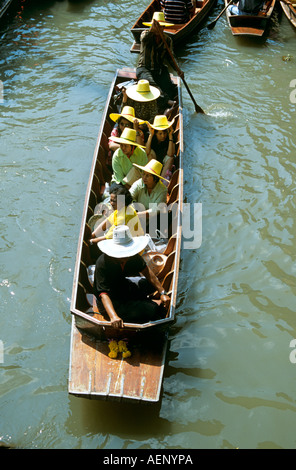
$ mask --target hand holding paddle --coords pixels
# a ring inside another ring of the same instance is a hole
[[[216,18],[214,21],[207,25],[208,30],[209,29],[213,29],[214,28],[216,24],[219,19],[230,5],[234,2],[234,0],[230,0],[228,4],[227,4]]]
[[[184,72],[182,71],[181,70],[176,62],[176,61],[171,50],[167,44],[163,31],[159,24],[156,20],[153,20],[153,25],[155,29],[161,38],[169,54],[175,69],[182,80],[193,102],[195,106],[195,111],[198,113],[206,114],[205,113],[201,107],[197,104],[188,86],[184,78]]]
[[[290,2],[291,1],[284,0],[280,0],[280,2],[282,2],[288,6],[296,7],[294,6],[296,5]]]

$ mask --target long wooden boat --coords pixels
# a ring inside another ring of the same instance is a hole
[[[296,1],[294,0],[294,3],[292,0],[291,5],[287,5],[287,4],[281,1],[281,6],[287,18],[290,22],[292,25],[292,26],[296,28]]]
[[[231,15],[228,9],[226,9],[226,17],[229,25],[234,36],[263,37],[266,32],[275,6],[276,0],[266,0],[264,4],[263,9],[256,15]],[[226,7],[230,1],[224,0]]]
[[[193,31],[197,31],[201,28],[203,21],[207,18],[211,11],[217,0],[197,0],[194,16],[186,23],[182,24],[174,24],[176,25],[164,29],[165,33],[172,37],[174,44],[175,45],[185,41],[191,35]],[[134,37],[134,41],[130,50],[132,52],[138,53],[140,50],[140,36],[143,30],[148,28],[142,24],[145,22],[150,22],[154,12],[161,11],[160,0],[152,0],[150,4],[140,16],[131,29],[131,31]]]
[[[161,268],[157,274],[164,288],[170,294],[170,303],[164,319],[144,324],[125,324],[123,329],[112,328],[109,322],[99,313],[87,270],[96,263],[89,244],[91,229],[88,223],[101,196],[106,181],[110,181],[111,174],[106,164],[106,155],[108,151],[108,138],[114,124],[110,119],[110,114],[119,111],[114,99],[121,87],[131,80],[136,80],[135,69],[124,69],[117,71],[112,83],[107,100],[99,132],[91,166],[90,175],[87,187],[80,230],[74,276],[71,304],[72,321],[68,393],[79,397],[138,402],[158,402],[160,395],[168,341],[168,331],[175,318],[181,242],[181,217],[183,194],[183,123],[180,78],[171,76],[178,87],[178,106],[170,118],[174,117],[174,131],[176,146],[175,169],[168,188],[168,207],[174,223],[170,226],[166,238],[163,242],[163,253],[149,253],[149,259]],[[112,359],[108,356],[109,350],[109,340],[128,339],[128,347],[132,355],[126,359]]]

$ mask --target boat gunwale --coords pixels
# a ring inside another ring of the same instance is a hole
[[[93,182],[97,158],[99,148],[107,115],[109,105],[114,89],[117,79],[119,70],[118,68],[113,79],[106,99],[106,103],[103,112],[100,126],[94,152],[90,170],[90,173],[87,185],[84,202],[81,222],[78,240],[78,244],[77,248],[75,266],[74,268],[73,283],[71,301],[70,309],[71,313],[77,314],[79,312],[76,308],[76,302],[79,279],[79,274],[80,266],[82,255],[82,250],[84,237],[87,221],[87,217],[88,205],[90,197],[91,190]]]
[[[1,7],[0,5],[0,20],[9,8],[11,4],[12,4],[14,0],[6,0],[6,4],[5,2]]]
[[[76,306],[79,281],[80,266],[82,259],[82,250],[87,222],[87,215],[89,204],[90,195],[92,188],[94,177],[98,153],[110,104],[114,91],[115,86],[120,76],[125,80],[129,73],[135,74],[135,69],[124,68],[122,69],[117,69],[114,77],[111,83],[103,113],[93,156],[85,197],[79,234],[76,259],[74,271],[72,292],[70,310],[72,315],[86,321],[90,324],[99,328],[110,327],[110,322],[96,319],[89,314],[81,311]],[[177,255],[174,261],[174,275],[172,280],[171,297],[170,306],[165,318],[144,324],[132,323],[124,323],[124,330],[144,330],[150,328],[172,323],[174,321],[177,296],[177,289],[179,270],[178,266],[176,270],[176,263],[179,263],[181,247],[181,242],[182,222],[181,217],[183,197],[183,184],[179,184],[178,193],[178,199],[179,209],[177,213],[177,230],[175,234],[176,242],[174,249]],[[179,178],[183,179],[183,120],[182,105],[180,77],[172,76],[178,85],[179,111],[178,117],[180,122],[179,129],[179,162],[180,174]]]
[[[227,21],[233,35],[234,36],[262,37],[266,30],[269,21],[273,13],[276,4],[276,0],[272,0],[266,14],[248,15],[231,15],[226,8],[226,15]],[[230,3],[226,0],[224,0],[225,7]]]
[[[280,0],[281,7],[284,12],[285,15],[291,25],[295,28],[296,28],[296,5],[295,8],[292,4],[292,6],[288,5],[281,1]]]
[[[117,69],[110,86],[102,116],[90,170],[83,207],[74,271],[70,311],[72,315],[71,328],[70,355],[68,391],[69,395],[82,398],[139,403],[155,403],[159,401],[161,391],[168,344],[168,336],[169,328],[175,317],[181,248],[183,193],[183,115],[180,77],[172,76],[178,87],[178,95],[179,101],[176,121],[178,132],[178,154],[179,165],[176,219],[176,227],[173,232],[173,241],[172,252],[176,253],[171,270],[172,276],[170,283],[169,294],[171,299],[166,318],[143,324],[133,324],[125,323],[123,328],[119,330],[113,328],[109,321],[103,321],[93,317],[89,310],[80,310],[80,301],[84,301],[79,290],[79,285],[86,287],[80,277],[80,270],[86,263],[85,253],[83,249],[89,227],[87,221],[94,181],[99,152],[111,103],[112,97],[119,83],[135,77],[136,68]],[[114,338],[114,334],[131,340],[136,349],[128,361],[109,359],[108,354],[108,338]],[[149,338],[155,338],[155,332],[161,336],[156,336],[159,340],[151,347]],[[80,354],[84,354],[82,364]],[[94,363],[90,362],[93,357]],[[147,350],[147,339],[149,346]],[[109,376],[107,370],[111,371]],[[86,301],[88,296],[86,291]]]
[[[181,41],[194,30],[198,27],[199,24],[203,21],[210,10],[213,7],[217,0],[202,0],[200,1],[205,4],[201,8],[197,8],[195,14],[191,17],[187,23],[176,24],[172,27],[165,27],[164,32],[173,39],[174,45],[177,44]],[[134,37],[135,41],[132,48],[139,44],[138,39],[141,33],[149,27],[140,26],[144,16],[151,11],[158,11],[153,7],[159,0],[152,0],[150,4],[147,7],[140,15],[130,30]],[[131,52],[139,52],[137,49]]]

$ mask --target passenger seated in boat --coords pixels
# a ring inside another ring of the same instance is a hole
[[[168,180],[171,178],[175,152],[175,144],[173,138],[173,128],[174,118],[170,123],[165,115],[155,116],[153,124],[148,124],[150,133],[146,145],[146,152],[149,160],[155,159],[163,165],[161,176],[166,179],[164,184],[168,184]]]
[[[155,12],[151,22],[142,22],[146,26],[151,26],[149,30],[145,30],[141,33],[140,40],[140,52],[136,70],[137,79],[147,79],[151,85],[158,88],[160,93],[158,100],[158,114],[169,113],[170,109],[176,104],[177,94],[177,86],[172,82],[168,68],[165,62],[174,67],[174,64],[168,51],[159,32],[159,27],[165,38],[167,45],[173,55],[173,43],[172,38],[163,32],[164,26],[172,26],[173,24],[165,22],[164,16],[163,12]]]
[[[120,137],[125,127],[132,128],[136,130],[137,136],[137,141],[140,145],[144,145],[144,134],[139,125],[144,125],[145,121],[136,118],[134,108],[130,106],[125,106],[120,114],[118,113],[110,113],[110,119],[116,123],[111,131],[111,135],[109,139],[109,149],[113,152],[119,148],[121,144],[114,142],[113,137]]]
[[[143,236],[133,238],[128,227],[124,225],[114,227],[113,238],[99,242],[98,246],[102,253],[97,260],[94,277],[94,285],[93,287],[100,313],[109,317],[112,326],[116,328],[122,328],[124,323],[144,323],[162,318],[165,312],[163,307],[168,307],[170,299],[158,279],[148,266],[140,254],[145,248],[149,241],[149,237]],[[160,294],[160,299],[156,300],[149,300],[148,295],[156,291]]]
[[[191,0],[160,0],[160,4],[162,9],[164,13],[165,20],[171,23],[178,24],[187,23],[194,13],[196,1],[192,2]]]
[[[125,128],[120,137],[113,137],[114,141],[120,144],[120,146],[114,153],[112,159],[112,168],[113,172],[111,181],[125,186],[129,189],[133,182],[140,178],[139,172],[133,165],[134,162],[140,165],[146,165],[148,161],[148,158],[143,146],[138,143],[136,139],[136,130],[134,129]]]
[[[130,229],[132,236],[137,236],[144,235],[144,232],[141,226],[137,213],[132,205],[133,199],[129,191],[125,186],[114,184],[112,184],[110,190],[110,204],[113,210],[113,212],[106,218],[93,230],[91,239],[90,240],[90,245],[106,239],[112,239],[114,228],[119,225],[127,225]]]
[[[142,170],[142,177],[131,186],[130,193],[134,202],[134,206],[138,211],[138,215],[144,228],[149,230],[149,222],[150,218],[166,211],[167,192],[167,188],[162,181],[169,182],[162,177],[161,178],[162,164],[152,158],[145,167],[133,164]]]
[[[154,118],[158,113],[158,104],[157,99],[159,98],[160,92],[155,86],[150,86],[149,81],[145,80],[139,80],[137,84],[129,86],[128,88],[122,87],[122,106],[127,105],[133,107],[135,111],[135,115],[139,117],[140,119],[148,122],[152,122]]]
[[[239,0],[239,2],[228,7],[228,10],[231,15],[256,15],[260,12],[259,11],[263,9],[263,6],[265,2],[264,0]]]

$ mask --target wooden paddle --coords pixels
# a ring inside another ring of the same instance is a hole
[[[292,2],[285,0],[281,0],[279,1],[285,4],[290,7],[294,7],[295,9],[296,4],[293,4]]]
[[[167,44],[165,37],[161,28],[156,20],[153,20],[155,24],[155,26],[164,44],[170,56],[175,69],[182,80],[194,104],[196,113],[200,113],[205,114],[205,113],[201,107],[197,104],[188,86],[184,78],[184,74],[181,70],[176,62],[176,61],[171,50]]]
[[[209,29],[213,29],[215,26],[220,17],[221,17],[228,7],[229,6],[234,2],[234,0],[230,0],[228,4],[227,4],[216,18],[214,21],[207,25],[208,30]]]

